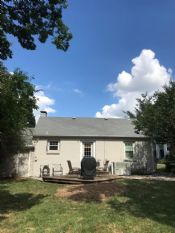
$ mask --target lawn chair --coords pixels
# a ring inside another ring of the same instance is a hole
[[[40,165],[40,177],[46,176],[50,176],[50,170],[49,165]]]
[[[102,170],[107,171],[108,171],[108,168],[109,160],[106,160],[104,164],[104,169]]]
[[[97,166],[97,168],[96,169],[100,171],[107,171],[108,169],[109,160],[106,160],[103,167]]]
[[[96,170],[97,175],[108,175],[109,173],[108,168],[109,160],[106,160],[103,167],[97,167]]]
[[[62,164],[53,164],[52,167],[52,175],[54,176],[58,176],[63,175],[63,169],[61,165]]]
[[[79,175],[80,173],[80,168],[72,167],[72,164],[70,160],[67,160],[68,165],[69,169],[69,173],[67,174],[71,175],[75,174]]]

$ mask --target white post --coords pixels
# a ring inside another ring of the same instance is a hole
[[[32,152],[29,152],[28,155],[28,177],[30,177],[30,173],[31,165],[31,158],[30,157]]]
[[[166,156],[170,153],[169,152],[167,149],[167,144],[164,144],[164,156]]]

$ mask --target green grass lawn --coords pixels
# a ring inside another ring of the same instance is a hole
[[[0,233],[13,232],[21,233],[28,232],[52,232],[61,233],[65,232],[70,233],[92,233],[96,232],[103,233],[119,233],[123,232],[134,233],[166,233],[175,232],[175,182],[132,180],[118,180],[115,184],[124,188],[125,192],[121,194],[117,194],[113,197],[104,202],[87,201],[82,201],[76,202],[69,199],[63,199],[55,196],[56,191],[64,186],[57,184],[47,183],[31,180],[22,180],[18,181],[6,180],[0,182]]]

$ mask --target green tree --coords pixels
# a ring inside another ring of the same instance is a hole
[[[59,49],[66,51],[69,46],[69,42],[72,37],[72,35],[69,31],[68,27],[63,23],[62,18],[62,9],[67,7],[67,0],[5,0],[1,0],[0,3],[0,58],[4,60],[12,57],[12,52],[10,48],[10,42],[7,37],[7,33],[17,38],[22,47],[28,49],[33,50],[37,47],[35,42],[37,35],[39,42],[44,43],[50,36],[52,39],[52,43]]]
[[[137,100],[138,102],[134,113],[130,112],[127,112],[128,116],[132,119],[137,133],[142,133],[150,137],[157,143],[170,143],[170,154],[175,156],[175,82],[171,81],[168,86],[164,86],[163,91],[160,92],[156,92],[153,96],[149,97],[148,95],[142,95],[142,97]]]
[[[35,123],[33,113],[33,109],[37,109],[36,103],[36,99],[34,95],[35,93],[35,87],[31,84],[28,76],[24,73],[18,69],[12,74],[9,73],[4,66],[0,62],[0,157],[14,154],[19,152],[23,148],[24,144],[24,137],[23,137],[25,129],[29,127],[34,127]]]

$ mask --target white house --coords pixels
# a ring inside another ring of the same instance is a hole
[[[109,166],[112,168],[115,163],[119,162],[123,162],[127,160],[134,161],[134,165],[133,169],[137,171],[144,171],[146,173],[150,173],[154,172],[155,166],[153,149],[152,144],[149,138],[135,133],[134,131],[134,127],[131,121],[127,119],[101,118],[78,118],[52,117],[48,117],[46,112],[42,111],[41,115],[35,128],[29,131],[28,138],[28,145],[32,148],[28,153],[22,154],[17,156],[15,161],[16,165],[16,173],[21,176],[26,176],[39,177],[41,169],[44,165],[48,165],[52,171],[53,166],[60,165],[63,169],[63,174],[67,174],[69,170],[67,163],[69,159],[74,167],[80,167],[80,163],[83,156],[93,156],[100,164],[102,167],[105,160],[109,160]]]

